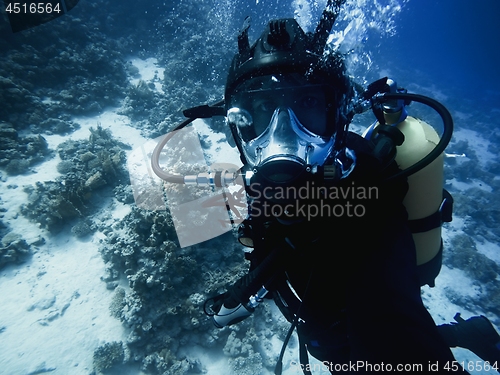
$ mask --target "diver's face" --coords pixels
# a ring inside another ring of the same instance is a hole
[[[309,165],[322,165],[328,156],[334,141],[334,135],[329,124],[329,105],[333,101],[326,99],[333,96],[331,86],[318,84],[296,85],[292,86],[278,80],[279,87],[273,87],[275,82],[271,81],[248,90],[241,90],[231,97],[230,106],[227,117],[236,139],[240,140],[241,150],[249,164],[253,166],[260,166],[273,160],[285,159],[294,164]]]
[[[317,85],[311,86],[275,89],[271,90],[262,90],[250,93],[248,108],[253,117],[256,136],[262,134],[269,124],[272,116],[276,109],[280,107],[289,108],[293,111],[301,123],[310,131],[315,134],[322,136],[327,136],[327,104],[324,87]]]

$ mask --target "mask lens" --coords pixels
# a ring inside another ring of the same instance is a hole
[[[263,89],[242,91],[233,96],[231,103],[234,107],[245,109],[249,114],[253,120],[253,126],[254,134],[247,134],[257,137],[263,133],[268,127],[274,112],[279,107],[284,107],[292,109],[300,123],[308,132],[324,137],[329,137],[334,134],[330,126],[328,126],[328,112],[332,110],[332,102],[327,94],[333,90],[328,90],[329,86],[323,85],[309,85],[297,87],[287,87],[272,89]]]
[[[254,127],[253,119],[251,115],[247,110],[236,107],[232,107],[228,112],[227,117],[227,121],[230,127],[235,128],[238,135],[244,142],[248,142],[257,137]]]

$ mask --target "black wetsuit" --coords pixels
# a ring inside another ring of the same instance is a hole
[[[276,302],[285,316],[291,321],[299,314],[297,329],[300,339],[310,354],[320,360],[328,362],[330,370],[341,369],[358,373],[382,372],[381,366],[390,366],[393,372],[399,366],[418,366],[404,369],[422,373],[436,373],[435,362],[439,361],[439,372],[450,373],[442,368],[447,365],[452,367],[453,355],[437,331],[435,324],[422,302],[416,267],[416,250],[407,222],[407,214],[402,202],[408,187],[405,179],[384,182],[385,177],[398,171],[394,163],[385,169],[372,154],[371,143],[356,135],[350,133],[347,144],[357,155],[356,167],[350,175],[332,188],[322,202],[315,197],[305,203],[323,206],[322,214],[300,219],[276,218],[271,215],[263,215],[262,202],[255,202],[253,212],[261,210],[252,220],[255,249],[248,256],[253,271],[272,253],[277,258],[266,277],[273,276],[270,288]],[[364,209],[351,210],[351,217],[345,209],[343,216],[339,207],[328,215],[324,204],[344,207],[362,205]],[[355,190],[354,197],[349,187]]]

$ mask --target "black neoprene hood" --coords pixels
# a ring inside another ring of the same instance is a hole
[[[251,47],[248,44],[247,29],[242,31],[239,37],[239,52],[233,59],[228,74],[225,91],[226,104],[230,105],[231,94],[243,82],[254,77],[280,74],[299,73],[311,83],[329,84],[342,93],[348,93],[350,84],[345,74],[345,68],[342,58],[336,53],[323,54],[324,46],[318,47],[313,34],[306,34],[294,18],[270,21],[263,33]]]

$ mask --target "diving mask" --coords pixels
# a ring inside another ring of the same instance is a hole
[[[259,168],[265,167],[274,177],[275,182],[287,182],[307,166],[314,166],[323,165],[333,147],[333,137],[323,137],[313,133],[301,124],[293,110],[288,107],[279,107],[274,110],[269,125],[255,138],[256,133],[253,118],[248,110],[234,107],[228,111],[228,122],[235,127],[241,142],[243,153],[249,165]],[[275,169],[273,172],[270,168]]]
[[[250,81],[244,89],[237,90],[231,98],[230,107],[227,114],[227,120],[248,166],[264,174],[270,181],[278,183],[288,183],[305,170],[312,170],[324,164],[332,153],[335,140],[335,131],[330,125],[335,122],[336,112],[333,88],[327,85],[317,84],[293,85],[290,77],[274,76],[264,81],[261,77]]]

